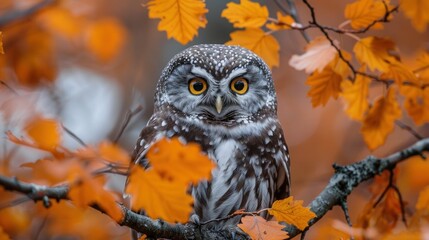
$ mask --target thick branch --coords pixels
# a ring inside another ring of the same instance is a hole
[[[423,152],[429,150],[429,137],[419,141],[410,147],[384,158],[377,158],[370,156],[359,162],[345,166],[339,166],[334,164],[335,173],[323,191],[313,200],[309,206],[316,215],[314,219],[310,220],[309,225],[311,226],[319,220],[330,210],[335,206],[341,204],[351,193],[353,189],[361,183],[376,176],[385,170],[395,168],[397,164],[413,156],[420,156],[424,157]],[[227,239],[233,236],[236,239],[246,239],[245,236],[238,234],[235,226],[221,230],[202,229],[202,227],[192,223],[184,224],[171,224],[158,220],[154,220],[142,215],[133,212],[129,209],[121,205],[125,217],[118,223],[150,236],[155,236],[160,238],[183,239]],[[25,194],[30,198],[34,200],[45,200],[46,198],[59,200],[62,199],[66,200],[69,188],[66,186],[49,187],[33,184],[20,182],[17,179],[0,176],[0,186],[3,186],[6,190],[19,192]],[[295,227],[288,224],[286,228],[291,238],[302,232]],[[96,205],[91,207],[101,211]]]

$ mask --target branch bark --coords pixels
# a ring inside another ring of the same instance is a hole
[[[371,179],[385,170],[393,169],[399,163],[413,156],[420,156],[425,159],[424,152],[429,150],[429,138],[425,138],[417,142],[413,145],[384,158],[377,158],[373,156],[369,156],[359,162],[345,166],[333,165],[335,172],[324,190],[311,202],[309,206],[316,215],[309,223],[309,228],[318,221],[330,210],[337,205],[341,205],[354,188],[364,181]],[[154,220],[142,215],[137,214],[121,204],[124,217],[118,224],[129,227],[148,236],[155,236],[159,238],[182,239],[225,239],[233,237],[236,239],[247,239],[248,237],[240,233],[235,226],[231,226],[223,230],[217,230],[203,229],[203,227],[193,223],[183,224],[173,224],[167,223],[161,220]],[[2,186],[7,190],[20,192],[35,201],[50,199],[63,200],[67,200],[67,197],[69,189],[67,185],[53,187],[49,187],[28,183],[21,182],[15,178],[6,177],[0,175],[0,186]],[[291,238],[303,232],[291,225],[287,225],[285,228]],[[96,205],[91,207],[101,211]]]

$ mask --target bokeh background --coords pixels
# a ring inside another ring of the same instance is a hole
[[[149,19],[145,1],[64,0],[59,2],[49,1],[45,9],[24,18],[4,24],[0,21],[0,29],[3,33],[5,56],[0,56],[1,80],[8,84],[0,86],[0,132],[11,130],[19,133],[26,118],[35,112],[61,119],[64,125],[88,144],[95,144],[104,139],[112,139],[117,135],[121,122],[127,111],[141,105],[144,110],[134,117],[118,143],[131,152],[139,133],[152,113],[154,90],[162,69],[175,54],[192,45],[202,43],[226,43],[233,28],[231,24],[220,16],[228,1],[206,0],[209,11],[207,15],[208,24],[191,43],[184,46],[166,37],[166,33],[157,31],[158,20]],[[358,161],[368,155],[385,156],[417,141],[409,132],[396,127],[394,132],[389,136],[385,145],[372,152],[367,149],[360,134],[360,123],[350,120],[345,114],[342,100],[330,100],[325,107],[313,108],[307,94],[309,87],[305,85],[307,74],[292,69],[288,64],[290,57],[303,52],[306,42],[298,31],[283,31],[275,34],[281,46],[280,66],[273,69],[278,101],[278,113],[290,150],[292,162],[292,195],[308,204],[324,188],[333,172],[332,163],[346,164]],[[429,49],[429,33],[418,33],[402,13],[395,13],[392,23],[386,24],[384,30],[372,31],[368,34],[390,38],[396,42],[404,61],[411,61],[420,51]],[[43,58],[38,58],[41,62],[36,64],[45,65],[56,70],[45,75],[29,70],[33,83],[22,86],[19,78],[23,75],[16,72],[18,63],[7,57],[12,53],[23,51],[30,47],[49,50],[52,56],[51,62]],[[324,25],[337,26],[344,21],[344,6],[352,1],[335,0],[311,1],[315,8],[319,22]],[[108,30],[101,35],[98,43],[101,47],[114,45],[111,55],[105,58],[89,47],[92,33],[88,26],[104,21],[113,22],[117,29]],[[22,163],[36,158],[43,153],[16,148],[2,136],[0,153],[4,156],[14,150],[12,164],[17,170]],[[368,184],[362,184],[349,198],[351,218],[356,219],[369,197]],[[0,0],[0,17],[27,9],[41,1],[25,0]],[[409,204],[415,201],[415,186],[409,186],[409,175],[416,166],[407,163],[400,166],[405,177],[398,180]],[[355,41],[347,36],[332,34],[344,49],[351,50]],[[402,121],[416,129],[421,135],[426,136],[429,132],[427,125],[415,127],[404,111]],[[309,10],[299,1],[295,2],[303,24],[309,20]],[[269,7],[272,17],[279,10],[274,1],[258,1]],[[30,41],[30,36],[45,32],[52,38],[50,43],[36,37]],[[337,218],[343,220],[342,212],[335,208],[326,218]],[[47,12],[52,7],[59,7],[69,13],[63,15]],[[64,141],[71,148],[79,146],[75,140],[66,135]],[[317,30],[311,30],[307,32],[311,38],[321,35]],[[310,230],[309,239],[316,236],[317,230]],[[378,91],[381,86],[373,85],[370,91]],[[422,163],[418,168],[429,168]],[[113,183],[119,189],[122,183]],[[77,27],[73,23],[83,24]]]

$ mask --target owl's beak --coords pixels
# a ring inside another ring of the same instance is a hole
[[[215,106],[218,113],[220,114],[222,110],[223,104],[222,100],[220,95],[217,95]]]

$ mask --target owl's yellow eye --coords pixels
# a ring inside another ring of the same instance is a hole
[[[194,78],[190,80],[188,84],[189,91],[194,95],[199,95],[206,91],[207,87],[207,84],[205,80],[201,78]]]
[[[232,81],[231,82],[230,87],[232,91],[236,92],[236,93],[241,95],[246,93],[248,89],[248,83],[247,79],[241,77],[237,77],[239,78],[236,78]]]

